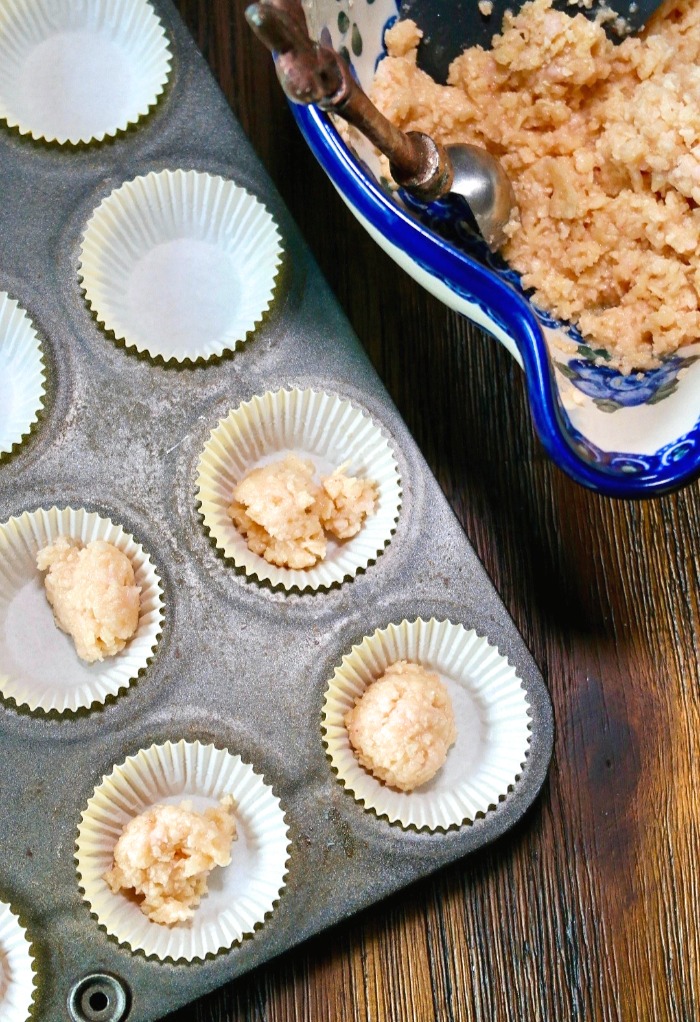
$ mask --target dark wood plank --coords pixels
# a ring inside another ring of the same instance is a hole
[[[171,1017],[171,1022],[323,1022],[511,1020],[518,1022],[581,1020],[683,1022],[700,1019],[699,883],[700,838],[696,770],[700,749],[700,671],[697,639],[700,628],[700,488],[696,484],[674,496],[639,505],[602,499],[573,484],[547,460],[532,430],[521,372],[499,346],[428,296],[382,254],[353,220],[311,157],[286,108],[268,56],[251,37],[243,20],[243,3],[232,0],[178,0],[178,5],[238,116],[305,235],[319,263],[426,456],[541,668],[552,692],[558,731],[550,778],[540,801],[526,820],[493,848],[456,865]]]

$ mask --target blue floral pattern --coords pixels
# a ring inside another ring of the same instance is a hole
[[[698,425],[693,431],[673,441],[653,454],[633,455],[616,452],[605,451],[595,445],[579,432],[571,428],[571,434],[574,445],[582,458],[617,472],[622,472],[627,475],[656,474],[666,469],[674,467],[692,455],[696,458],[700,449],[700,440],[698,436]]]
[[[659,367],[642,374],[624,375],[608,366],[597,364],[590,360],[595,353],[585,347],[580,347],[578,352],[586,358],[573,359],[567,363],[555,362],[557,369],[580,391],[590,397],[601,411],[613,412],[625,407],[632,407],[644,404],[655,404],[674,393],[677,388],[679,371],[696,362],[699,356],[678,357],[673,355]]]

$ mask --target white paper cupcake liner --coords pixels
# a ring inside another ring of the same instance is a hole
[[[199,460],[197,476],[198,497],[205,526],[221,551],[250,576],[289,588],[318,590],[353,576],[379,556],[395,530],[401,503],[401,487],[396,459],[387,439],[368,415],[340,396],[311,390],[292,389],[266,393],[240,405],[214,428]],[[250,550],[228,513],[235,485],[252,469],[292,453],[315,464],[320,477],[345,464],[347,473],[377,482],[378,498],[375,514],[367,517],[357,536],[341,542],[328,535],[327,557],[311,569],[288,569],[275,566]]]
[[[36,978],[31,947],[26,931],[9,905],[0,902],[0,1019],[4,1022],[27,1022],[35,994]]]
[[[162,960],[191,961],[227,949],[254,931],[272,911],[284,887],[290,848],[286,820],[278,798],[252,767],[228,751],[185,740],[152,746],[125,760],[96,789],[81,817],[76,846],[76,861],[81,891],[100,925],[123,945]],[[208,889],[192,919],[169,926],[151,922],[135,901],[124,892],[112,893],[103,876],[113,865],[113,849],[126,823],[155,804],[188,801],[200,813],[226,795],[233,795],[237,837],[231,848],[231,864],[215,868],[209,876]]]
[[[45,376],[40,342],[29,316],[7,293],[0,291],[0,455],[8,453],[28,435],[43,406],[45,390]]]
[[[168,361],[204,360],[240,346],[270,306],[281,255],[281,240],[275,221],[260,201],[230,180],[194,171],[166,170],[133,179],[112,192],[96,209],[85,230],[81,251],[79,273],[86,298],[100,322],[128,346]]]
[[[151,4],[143,0],[4,0],[0,25],[0,117],[23,134],[48,141],[76,144],[102,140],[137,122],[157,102],[170,73],[171,56],[165,32]]]
[[[101,703],[125,689],[147,665],[153,654],[161,631],[163,615],[160,580],[148,555],[132,536],[110,520],[82,509],[52,507],[24,513],[0,525],[0,695],[32,710],[67,712]],[[137,631],[121,652],[100,662],[88,664],[78,658],[72,638],[59,629],[45,594],[43,573],[35,565],[38,550],[55,541],[60,535],[87,543],[99,539],[111,542],[132,560],[136,584],[141,587],[141,607]]]
[[[324,702],[322,727],[326,749],[339,780],[365,807],[405,827],[447,829],[471,821],[498,804],[521,774],[528,752],[530,733],[527,696],[513,667],[485,638],[450,621],[418,620],[376,630],[346,655],[329,683]],[[360,765],[350,745],[344,717],[372,682],[380,677],[389,665],[402,659],[415,662],[438,674],[450,694],[456,720],[457,740],[447,753],[447,760],[432,781],[409,793],[388,788]]]

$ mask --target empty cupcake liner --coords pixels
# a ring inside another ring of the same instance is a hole
[[[8,453],[28,435],[43,406],[45,391],[45,376],[40,342],[31,320],[23,308],[5,292],[0,291],[0,455]]]
[[[140,0],[4,0],[0,25],[0,117],[23,134],[48,141],[75,144],[103,140],[137,122],[158,101],[170,73],[171,55],[165,31],[150,2]]]
[[[368,809],[403,826],[436,830],[459,826],[489,811],[505,796],[521,774],[528,752],[530,733],[527,696],[513,667],[486,638],[449,621],[416,619],[377,630],[346,654],[330,682],[324,700],[322,727],[326,749],[339,781]],[[431,781],[409,793],[388,788],[360,765],[350,744],[344,718],[370,684],[381,676],[389,665],[401,659],[415,662],[437,673],[449,692],[455,715],[458,739],[448,752],[445,764]]]
[[[390,540],[397,523],[401,502],[401,488],[397,463],[390,444],[369,415],[337,395],[309,390],[291,389],[265,393],[241,404],[219,423],[210,436],[199,459],[197,475],[198,496],[205,527],[221,550],[249,575],[282,587],[317,590],[351,577],[374,561]],[[342,542],[329,535],[326,558],[310,569],[291,569],[274,566],[250,549],[228,513],[235,485],[252,469],[293,453],[315,463],[318,479],[345,465],[347,473],[378,482],[378,503],[374,514],[368,517],[357,535]]]
[[[201,959],[228,948],[256,930],[271,913],[284,888],[290,851],[289,834],[280,802],[263,778],[238,756],[212,745],[182,741],[152,746],[128,758],[98,785],[81,817],[76,846],[76,860],[80,887],[92,913],[106,931],[131,950],[175,962]],[[209,876],[208,890],[190,920],[169,926],[152,922],[129,894],[112,892],[103,876],[112,867],[114,847],[127,822],[155,804],[189,802],[199,813],[229,794],[233,797],[237,836],[232,846],[230,865],[215,868]]]
[[[218,356],[242,344],[270,306],[281,256],[281,239],[275,222],[263,204],[232,180],[193,171],[167,170],[138,177],[116,189],[98,206],[87,225],[81,247],[79,273],[87,301],[102,324],[128,346],[155,357],[182,362]]]
[[[27,1022],[35,994],[36,979],[33,956],[26,931],[9,905],[0,902],[0,1018],[5,1022]]]
[[[110,520],[82,509],[52,507],[24,513],[0,525],[0,695],[32,710],[67,712],[101,703],[128,687],[153,656],[162,627],[163,605],[160,580],[148,555],[132,536]],[[35,565],[38,550],[55,541],[60,535],[87,543],[99,539],[110,542],[129,557],[134,569],[136,584],[141,587],[141,607],[137,631],[121,652],[100,662],[88,664],[79,659],[72,639],[55,625],[52,611],[45,594],[43,575]]]

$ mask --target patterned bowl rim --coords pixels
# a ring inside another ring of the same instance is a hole
[[[616,452],[608,458],[599,451],[600,463],[592,463],[575,448],[591,450],[592,444],[566,421],[560,403],[544,334],[527,302],[504,280],[424,226],[389,198],[348,149],[327,116],[315,108],[292,105],[292,112],[312,152],[345,200],[391,244],[402,251],[425,272],[441,281],[457,295],[479,307],[484,314],[514,340],[523,364],[531,412],[538,435],[549,457],[577,482],[603,495],[624,498],[654,497],[683,487],[700,475],[700,421],[689,433],[673,442],[687,441],[695,449],[678,463],[661,456],[663,452],[652,455],[650,466],[632,475],[607,463],[614,456],[615,460],[639,462],[640,455]]]

